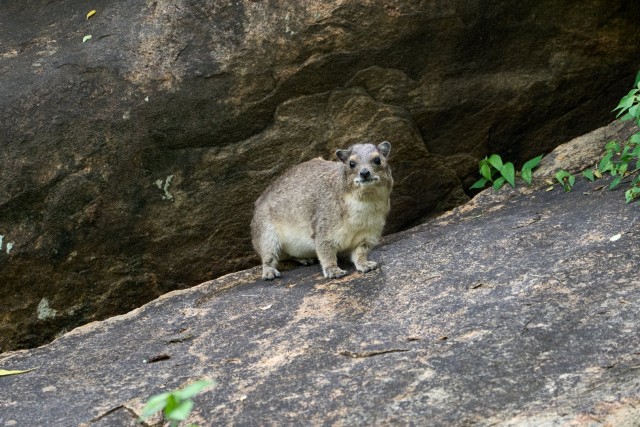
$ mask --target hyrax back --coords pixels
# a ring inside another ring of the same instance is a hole
[[[269,280],[282,276],[276,268],[279,260],[292,258],[306,264],[311,257],[319,259],[325,278],[343,277],[347,272],[337,266],[337,255],[349,254],[357,270],[364,273],[377,268],[377,264],[367,259],[369,252],[379,241],[390,206],[389,200],[393,182],[387,159],[392,145],[386,141],[377,146],[370,144],[356,144],[345,150],[335,151],[339,162],[326,161],[319,158],[308,161],[294,167],[280,177],[257,199],[251,226],[253,246],[261,257],[264,279]]]

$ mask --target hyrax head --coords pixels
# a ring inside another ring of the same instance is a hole
[[[340,161],[344,164],[344,169],[348,180],[356,187],[364,188],[381,184],[389,184],[391,180],[390,170],[387,161],[390,151],[391,145],[387,140],[376,146],[370,143],[362,144],[356,144],[346,149],[340,149],[336,151],[336,155]]]

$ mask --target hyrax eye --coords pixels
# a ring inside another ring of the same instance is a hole
[[[376,157],[373,159],[373,163],[377,165],[380,165],[381,164],[381,160],[380,157]]]
[[[349,162],[350,169],[351,167],[352,169],[355,168],[356,164],[356,162],[352,160],[352,161]]]

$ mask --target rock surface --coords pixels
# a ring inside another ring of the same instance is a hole
[[[625,204],[623,190],[602,191],[602,181],[591,183],[579,179],[571,193],[530,188],[483,192],[469,203],[421,226],[390,236],[371,256],[382,264],[380,270],[362,275],[354,273],[336,281],[323,279],[318,265],[285,271],[282,280],[263,282],[258,268],[231,274],[188,290],[172,292],[128,314],[83,326],[41,348],[0,354],[0,369],[37,369],[21,376],[0,377],[0,426],[21,425],[133,426],[143,404],[153,394],[181,387],[199,378],[213,379],[218,385],[196,397],[192,421],[202,425],[494,425],[507,426],[598,425],[637,426],[640,418],[640,283],[636,270],[640,262],[639,206]],[[143,363],[161,354],[169,357],[154,363]]]
[[[116,0],[31,2],[3,0],[0,18],[0,143],[0,250],[0,351],[38,345],[79,324],[130,310],[169,290],[189,286],[256,263],[247,235],[252,202],[274,177],[293,164],[364,139],[392,140],[396,186],[388,231],[393,232],[466,201],[465,190],[473,181],[479,157],[496,151],[513,160],[529,158],[607,121],[609,111],[629,86],[638,67],[640,3],[621,0],[508,2],[460,1],[285,1],[167,0],[128,3]],[[89,8],[97,13],[87,19]]]

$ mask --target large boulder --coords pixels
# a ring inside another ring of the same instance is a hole
[[[3,1],[0,17],[0,143],[0,233],[2,240],[0,259],[0,351],[40,344],[75,325],[129,310],[171,289],[182,288],[256,263],[247,233],[253,201],[272,179],[293,164],[363,140],[391,140],[396,183],[387,232],[397,231],[467,200],[464,190],[473,181],[478,159],[488,152],[499,152],[513,160],[531,157],[608,120],[608,112],[633,79],[640,51],[640,3],[625,1],[425,1],[403,2],[375,1],[169,1],[125,2],[112,0],[37,2]]]
[[[173,292],[125,315],[81,327],[42,348],[0,354],[0,369],[33,371],[13,377],[0,377],[0,425],[134,426],[145,402],[152,395],[179,388],[204,377],[217,384],[197,397],[190,421],[199,425],[368,425],[637,426],[640,418],[640,317],[636,303],[640,298],[638,224],[640,213],[637,204],[625,204],[623,189],[602,192],[602,183],[578,179],[573,191],[566,194],[557,184],[553,192],[535,188],[488,190],[469,203],[423,225],[390,236],[372,254],[382,269],[362,275],[349,266],[349,276],[334,280],[323,279],[319,264],[287,271],[275,282],[262,281],[258,267],[225,276],[190,289]],[[597,136],[590,139],[596,148],[603,143]]]

